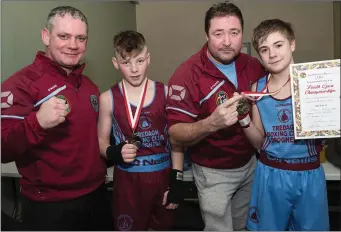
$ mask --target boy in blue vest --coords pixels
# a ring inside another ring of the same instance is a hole
[[[323,168],[320,164],[319,154],[321,150],[321,141],[309,139],[305,140],[294,140],[294,124],[292,110],[292,101],[290,83],[290,65],[293,61],[293,53],[295,49],[295,37],[294,32],[290,24],[278,19],[265,20],[254,29],[253,46],[258,53],[264,66],[270,74],[260,79],[253,85],[252,90],[258,92],[264,92],[271,95],[265,95],[258,99],[252,107],[252,120],[248,126],[243,129],[246,135],[255,148],[260,150],[260,157],[255,172],[247,224],[248,230],[272,230],[276,231],[291,230],[329,230],[329,222],[325,174]]]

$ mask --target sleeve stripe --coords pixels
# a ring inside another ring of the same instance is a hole
[[[39,101],[35,104],[34,103],[34,107],[36,107],[48,100],[58,94],[58,93],[66,88],[66,85],[63,86],[57,89],[53,92],[48,95]]]
[[[166,110],[170,110],[168,109],[173,110],[180,112],[181,112],[190,116],[194,118],[198,117],[198,115],[193,114],[187,111],[174,107],[166,107]]]
[[[1,115],[1,119],[6,118],[21,119],[23,120],[25,118],[21,116],[7,115]]]
[[[225,82],[224,80],[220,82],[207,96],[201,100],[200,100],[199,104],[202,105],[202,103],[208,99],[222,86]]]

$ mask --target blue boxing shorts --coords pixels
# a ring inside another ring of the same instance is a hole
[[[263,156],[258,163],[255,172],[251,198],[246,227],[250,230],[271,230],[275,231],[294,230],[309,230],[318,231],[322,230],[329,231],[329,225],[328,206],[325,175],[322,165],[318,164],[315,168],[308,170],[289,170],[289,168],[281,169],[279,165],[274,165],[270,162],[263,162],[267,158]],[[301,162],[299,167],[304,167]],[[294,163],[292,165],[298,165]]]

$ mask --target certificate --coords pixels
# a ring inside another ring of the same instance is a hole
[[[292,64],[290,68],[292,100],[294,124],[294,131],[295,139],[304,139],[331,138],[340,137],[340,59],[335,60],[331,60],[315,62]]]

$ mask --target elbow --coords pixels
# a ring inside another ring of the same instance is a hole
[[[100,154],[101,156],[106,158],[106,152],[108,145],[108,143],[107,143],[101,139],[99,137],[99,146]]]
[[[168,137],[170,142],[172,146],[176,146],[180,144],[178,140],[176,138],[175,129],[174,131],[174,126],[172,126],[172,127],[168,129]]]
[[[184,150],[185,144],[182,143],[177,140],[175,140],[173,136],[169,136],[170,144],[171,142],[172,151],[177,152],[182,152]]]

